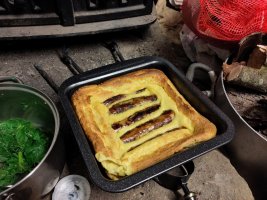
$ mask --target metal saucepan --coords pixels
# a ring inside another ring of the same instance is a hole
[[[30,121],[46,131],[52,137],[50,146],[44,157],[38,165],[28,174],[23,178],[0,193],[0,200],[26,200],[24,199],[34,200],[41,199],[50,192],[58,181],[65,163],[65,158],[63,140],[59,135],[60,123],[60,118],[56,107],[50,98],[49,98],[44,94],[36,89],[19,83],[0,83],[0,121],[12,118],[22,118]],[[0,78],[0,82],[6,81],[17,82],[15,78]]]
[[[235,125],[236,129],[236,133],[234,139],[226,146],[227,154],[229,157],[231,162],[237,170],[241,176],[245,178],[251,189],[255,198],[258,199],[266,199],[267,193],[267,139],[265,138],[259,133],[252,128],[240,115],[236,110],[232,104],[227,94],[223,78],[223,73],[221,73],[215,85],[215,93],[214,97],[215,102],[233,121]]]
[[[224,83],[223,72],[221,72],[217,79],[213,70],[208,66],[201,63],[194,63],[189,67],[186,75],[189,80],[193,81],[195,74],[199,69],[207,72],[211,81],[211,87],[207,91],[203,91],[204,93],[213,99],[216,104],[220,107],[222,111],[229,116],[234,123],[236,132],[234,138],[231,142],[224,146],[224,148],[231,162],[241,176],[246,180],[256,199],[266,199],[267,193],[267,142],[266,138],[252,128],[240,115],[231,102],[228,96],[226,88]]]

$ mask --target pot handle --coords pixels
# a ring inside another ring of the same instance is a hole
[[[182,0],[179,1],[175,0],[177,1],[173,0],[167,0],[166,2],[166,6],[169,8],[173,9],[173,10],[181,12],[179,11],[181,11],[181,7],[183,2]]]
[[[192,83],[195,75],[195,71],[196,69],[200,69],[206,71],[208,74],[211,81],[211,86],[210,90],[201,91],[205,94],[205,95],[211,98],[212,97],[214,97],[214,89],[217,77],[213,69],[209,67],[209,66],[202,63],[194,63],[189,66],[189,67],[186,74],[187,79],[189,79]]]
[[[197,198],[196,194],[190,191],[187,186],[187,182],[189,179],[194,170],[195,167],[193,161],[190,161],[186,163],[177,167],[173,169],[176,170],[171,173],[167,172],[160,175],[154,178],[155,183],[156,182],[160,185],[164,187],[177,193],[177,190],[182,189],[184,193],[184,200],[196,200]]]
[[[24,83],[19,79],[17,77],[11,76],[3,76],[1,77],[0,78],[0,83],[9,82],[17,83],[22,84]]]
[[[14,197],[15,195],[16,194],[12,193],[8,195],[3,199],[6,200],[14,200]]]

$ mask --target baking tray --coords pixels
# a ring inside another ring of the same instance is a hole
[[[234,135],[234,127],[231,121],[221,110],[190,82],[186,78],[183,73],[168,61],[158,57],[142,57],[118,63],[112,64],[76,75],[64,81],[59,90],[59,97],[69,121],[74,135],[91,179],[97,186],[106,191],[111,192],[122,192],[127,190],[150,179],[159,175],[173,168],[185,163],[198,157],[231,141]],[[97,161],[94,155],[94,151],[81,126],[72,105],[71,100],[72,93],[80,87],[91,84],[99,84],[109,79],[141,69],[148,69],[149,67],[163,71],[189,103],[199,112],[215,124],[217,128],[217,134],[215,138],[197,145],[179,153],[174,154],[173,156],[159,163],[134,174],[115,181],[106,177],[104,170]]]

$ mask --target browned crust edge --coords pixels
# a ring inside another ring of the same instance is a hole
[[[192,107],[176,89],[164,73],[159,70],[155,69],[145,69],[134,72],[118,77],[109,80],[99,85],[93,85],[85,86],[80,88],[73,94],[72,99],[73,105],[76,112],[83,128],[87,136],[92,143],[96,152],[101,152],[107,156],[112,157],[113,151],[111,147],[105,146],[104,142],[102,138],[103,136],[93,118],[92,112],[89,106],[90,96],[94,94],[100,87],[109,87],[107,86],[117,87],[130,81],[140,78],[148,77],[153,78],[158,81],[159,85],[161,85],[170,97],[175,100],[177,106],[181,112],[191,119],[194,127],[194,132],[192,136],[181,141],[178,141],[160,148],[155,152],[151,152],[151,153],[131,163],[132,169],[133,172],[137,172],[171,156],[176,153],[186,148],[208,140],[212,138],[216,135],[216,126],[207,119],[201,115]],[[88,101],[88,105],[83,103]]]

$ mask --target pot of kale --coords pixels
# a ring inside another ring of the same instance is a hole
[[[64,166],[65,162],[64,148],[62,139],[59,135],[60,121],[59,114],[55,105],[45,94],[31,87],[22,84],[14,83],[1,83],[0,86],[0,200],[5,200],[10,199],[14,200],[27,199],[34,200],[43,198],[53,189],[59,178]]]

